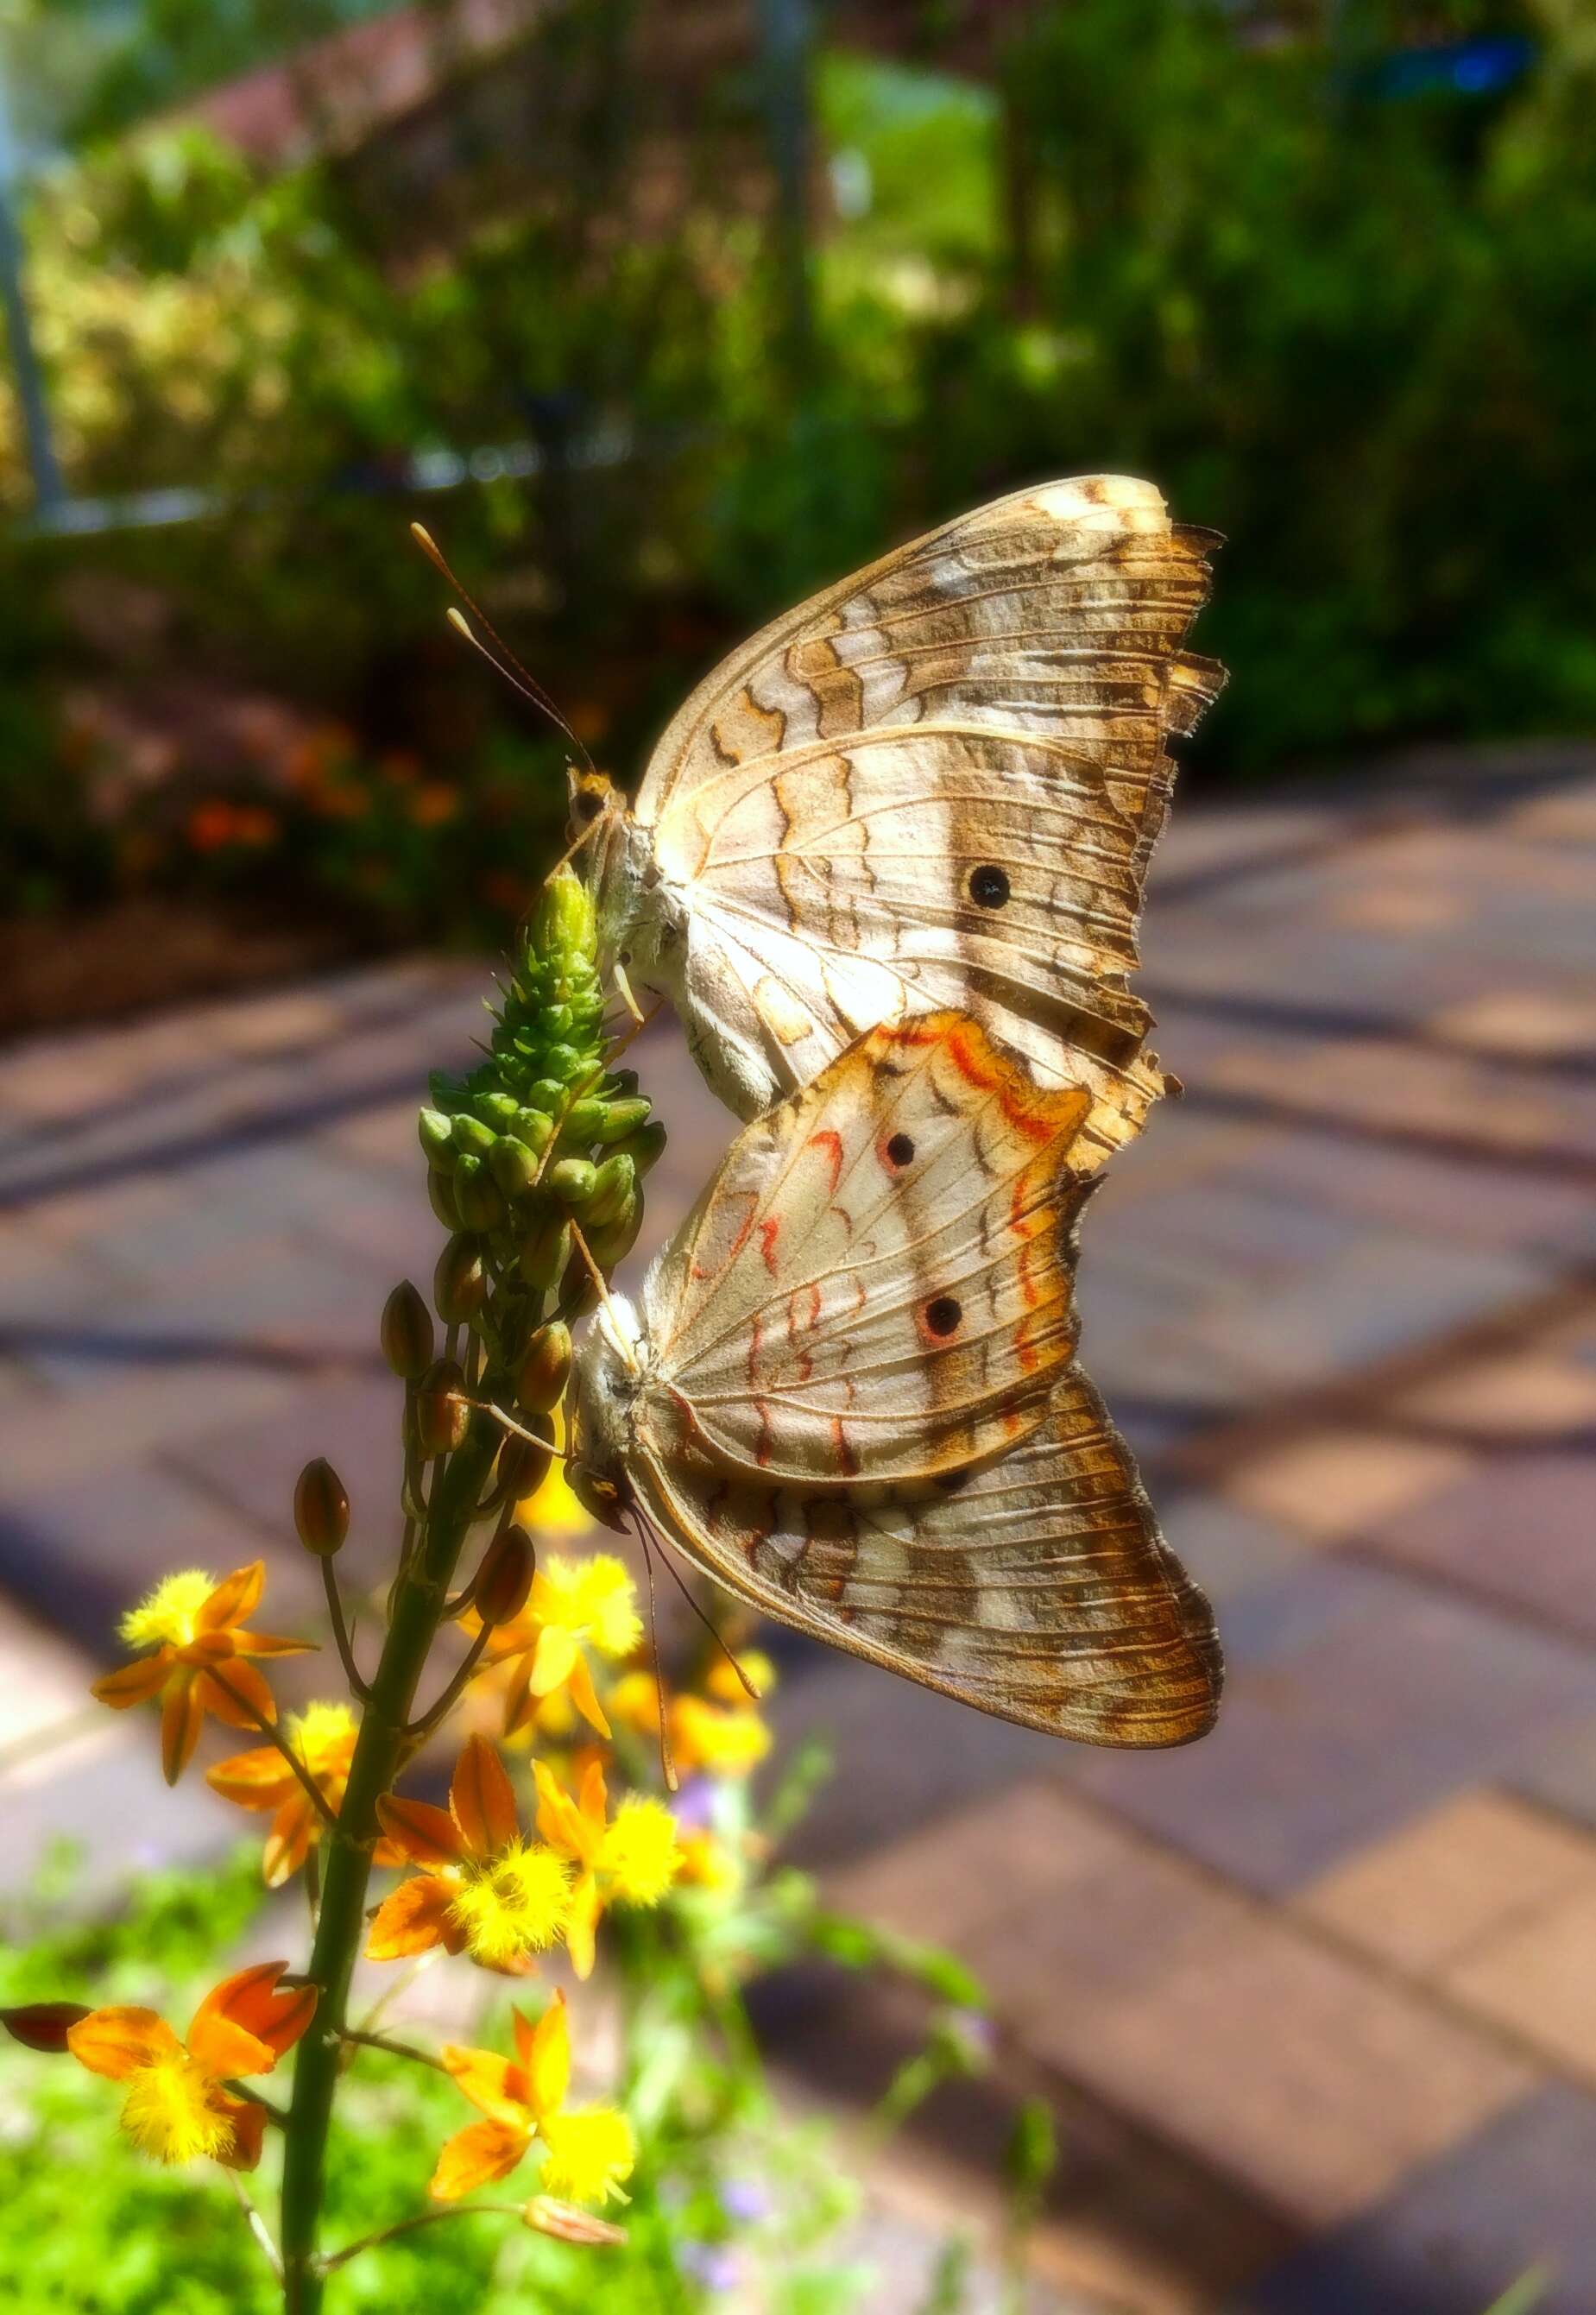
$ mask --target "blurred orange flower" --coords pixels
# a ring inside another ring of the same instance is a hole
[[[186,1570],[166,1577],[147,1598],[121,1619],[120,1636],[131,1646],[153,1650],[92,1684],[96,1699],[119,1710],[160,1697],[162,1705],[161,1732],[163,1768],[167,1783],[173,1785],[191,1759],[207,1711],[229,1727],[248,1728],[276,1720],[276,1706],[262,1674],[246,1659],[304,1653],[315,1644],[243,1629],[259,1604],[264,1579],[264,1563],[258,1560],[216,1583],[202,1570]]]
[[[67,2030],[67,2047],[89,2071],[127,2084],[120,2124],[139,2149],[164,2163],[176,2164],[204,2154],[236,2170],[253,2169],[261,2159],[266,2109],[224,2089],[226,2080],[270,2071],[308,2027],[318,1998],[315,1986],[278,1987],[286,1962],[259,1963],[229,1977],[205,1997],[183,2041],[155,2011],[129,2005],[93,2010]]]

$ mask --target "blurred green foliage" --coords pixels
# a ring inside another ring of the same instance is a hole
[[[963,9],[933,11],[912,65],[825,48],[817,58],[813,336],[801,360],[776,324],[758,208],[727,191],[758,126],[750,87],[732,73],[668,118],[615,61],[628,17],[616,0],[564,12],[537,56],[563,132],[540,183],[473,209],[453,197],[481,161],[463,134],[439,200],[397,161],[328,160],[264,177],[191,126],[127,130],[140,104],[124,39],[79,111],[110,133],[40,181],[30,210],[31,288],[68,473],[80,493],[202,486],[222,510],[181,527],[14,545],[0,691],[4,819],[25,835],[0,877],[0,905],[59,905],[137,880],[283,883],[391,933],[496,935],[560,809],[560,748],[518,720],[440,628],[439,582],[403,541],[409,513],[430,521],[587,741],[626,777],[683,686],[763,615],[959,507],[1043,474],[1122,467],[1156,477],[1181,516],[1229,535],[1201,641],[1235,672],[1194,761],[1251,776],[1402,740],[1586,729],[1596,716],[1596,445],[1583,406],[1596,334],[1596,43],[1567,0],[1347,4],[1295,34],[1267,38],[1210,0],[1037,4],[978,54]],[[1494,93],[1442,86],[1394,102],[1370,67],[1396,47],[1485,30],[1529,33],[1530,68]],[[373,802],[363,829],[285,791],[282,761],[336,731]],[[485,476],[434,501],[398,487],[412,455],[530,442],[545,470],[528,481]],[[298,726],[274,753],[223,743],[204,699],[244,691],[287,702]],[[208,802],[264,805],[271,837],[198,849],[182,834]],[[176,93],[182,0],[143,0],[146,70]],[[236,58],[259,49],[270,13],[239,1],[217,24]],[[171,740],[155,776],[119,782],[132,725]],[[28,497],[13,419],[0,419],[0,495],[21,513]],[[457,802],[419,825],[395,755]]]

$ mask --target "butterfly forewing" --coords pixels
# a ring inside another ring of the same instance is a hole
[[[716,1089],[746,1116],[810,1077],[864,1027],[957,1002],[1025,1054],[1044,1083],[1085,1086],[1093,1100],[1077,1162],[1086,1169],[1135,1132],[1163,1081],[1140,1048],[1148,1018],[1126,985],[1147,856],[1162,820],[1171,769],[1165,740],[1191,727],[1221,677],[1179,648],[1208,585],[1203,537],[1173,528],[1152,486],[1112,476],[1051,485],[998,502],[901,551],[769,627],[699,687],[656,750],[635,808],[653,872],[684,900],[685,939],[654,960],[683,1010],[695,1051]]]

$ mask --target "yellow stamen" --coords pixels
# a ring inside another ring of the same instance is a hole
[[[451,1909],[474,1957],[491,1965],[501,1965],[553,1945],[563,1930],[570,1911],[570,1871],[566,1862],[547,1847],[519,1840],[484,1863],[465,1862]]]
[[[314,1778],[325,1778],[347,1773],[357,1732],[355,1720],[349,1707],[339,1703],[314,1702],[290,1722],[290,1740],[301,1761]]]
[[[650,1906],[661,1902],[676,1876],[682,1861],[673,1819],[665,1805],[654,1798],[633,1796],[624,1801],[604,1835],[598,1853],[598,1869],[607,1876],[615,1896],[624,1903]]]
[[[539,2182],[545,2193],[572,2203],[601,2204],[617,2193],[635,2163],[635,2144],[631,2126],[625,2116],[611,2108],[599,2107],[549,2115],[541,2122],[539,2133],[547,2151]]]
[[[197,1613],[215,1588],[215,1579],[203,1570],[191,1569],[167,1575],[145,1600],[123,1615],[119,1628],[121,1638],[130,1646],[137,1648],[167,1645],[183,1647],[194,1639]]]
[[[211,2103],[212,2082],[202,2068],[184,2053],[138,2069],[130,2078],[120,2119],[122,2127],[140,2151],[166,2164],[178,2164],[228,2151],[234,2135],[231,2119]]]

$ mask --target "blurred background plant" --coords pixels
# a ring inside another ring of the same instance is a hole
[[[515,715],[441,626],[437,578],[403,543],[405,517],[424,514],[590,745],[628,777],[676,696],[754,617],[968,503],[1043,473],[1119,466],[1156,475],[1184,518],[1222,527],[1231,542],[1203,646],[1243,671],[1200,742],[1199,776],[1272,777],[1356,743],[1583,729],[1596,712],[1596,554],[1583,514],[1596,475],[1582,390],[1592,351],[1596,164],[1585,129],[1596,65],[1582,12],[1557,0],[1343,0],[1318,8],[1139,0],[1106,6],[705,0],[668,11],[620,0],[294,1],[8,0],[4,18],[27,302],[63,495],[38,497],[19,405],[0,402],[0,500],[12,517],[0,670],[0,905],[9,918],[100,919],[154,893],[217,921],[217,951],[268,926],[349,945],[501,936],[560,811],[560,748]],[[58,971],[11,1000],[24,1014],[83,1008]],[[128,995],[160,977],[145,917]]]

